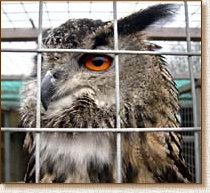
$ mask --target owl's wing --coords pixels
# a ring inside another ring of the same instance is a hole
[[[24,181],[27,183],[31,182],[35,182],[35,153],[34,155],[35,150],[34,139],[34,135],[31,131],[30,133],[27,133],[24,141],[23,148],[27,150],[30,155],[30,156],[27,167],[25,175],[25,177]]]
[[[130,133],[122,134],[122,152],[123,181],[126,182],[147,183],[160,182],[168,182],[172,183],[179,182],[192,182],[192,174],[189,169],[182,155],[182,136],[180,132],[161,132],[146,132]],[[138,111],[135,115],[137,122],[137,127],[142,128],[148,127],[148,122],[152,123],[155,120],[150,120],[148,119],[145,121],[143,113]],[[130,120],[123,121],[129,124],[130,126],[129,122],[133,122],[133,116],[129,116],[132,118],[127,117],[125,118]]]
[[[170,132],[169,131],[168,136],[166,139],[166,145],[167,143],[169,154],[168,152],[167,156],[171,161],[173,167],[171,167],[167,173],[168,173],[168,179],[173,179],[173,173],[176,175],[175,178],[178,178],[178,181],[183,181],[181,180],[192,182],[192,174],[189,169],[182,155],[182,135],[178,132]],[[174,171],[171,174],[170,170]],[[166,177],[165,179],[167,180]]]

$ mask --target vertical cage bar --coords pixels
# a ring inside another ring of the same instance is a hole
[[[120,125],[120,96],[119,79],[119,55],[115,54],[115,89],[116,113],[116,127],[118,128],[122,127]],[[117,159],[117,172],[116,170],[117,178],[117,183],[119,183],[122,181],[121,172],[121,134],[119,133],[117,133],[116,137],[116,141]],[[117,50],[118,50],[118,36],[117,19],[117,2],[115,1],[113,1],[113,10],[114,28],[114,49]]]
[[[197,108],[195,86],[193,71],[192,64],[193,66],[192,60],[192,56],[188,56],[188,65],[190,77],[191,84],[191,88],[193,107],[193,123],[194,127],[198,127],[197,111],[198,113]],[[194,139],[195,155],[195,179],[196,183],[199,183],[200,181],[200,141],[199,132],[195,132],[194,134],[195,140]],[[187,52],[191,52],[191,41],[189,27],[189,21],[188,6],[187,1],[184,1],[185,15],[186,29],[187,47]]]
[[[37,100],[36,123],[36,127],[39,128],[40,128],[41,124],[40,123],[41,118],[40,115],[40,110],[41,106],[40,102],[41,96],[41,53],[38,53],[37,64]],[[35,167],[36,170],[35,175],[35,182],[37,183],[39,182],[40,166],[40,133],[36,133],[36,143],[35,158],[36,162]],[[43,3],[41,0],[39,3],[39,24],[38,33],[39,31],[38,38],[38,48],[39,50],[42,46],[42,23],[43,7]]]

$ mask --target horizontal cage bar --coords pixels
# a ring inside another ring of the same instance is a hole
[[[5,131],[10,132],[111,132],[115,133],[134,132],[166,132],[175,131],[179,132],[184,131],[195,131],[193,132],[201,131],[201,128],[199,127],[188,127],[170,128],[15,128],[5,127],[0,129],[2,130],[0,131],[7,132]]]
[[[100,50],[82,49],[16,49],[4,48],[0,50],[3,52],[35,52],[42,53],[44,52],[49,53],[53,52],[62,53],[85,53],[108,54],[131,54],[148,55],[170,55],[189,56],[201,56],[201,53],[199,52],[161,52],[147,51],[129,50]]]

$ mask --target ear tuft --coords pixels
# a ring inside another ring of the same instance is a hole
[[[123,18],[118,21],[118,33],[121,35],[126,35],[130,34],[144,30],[152,24],[153,24],[158,21],[165,19],[169,19],[169,17],[173,16],[177,11],[179,7],[179,5],[175,4],[158,4],[139,11],[135,13],[130,15],[127,17]]]
[[[160,21],[164,19],[168,19],[176,13],[180,5],[176,4],[159,4],[157,5],[151,6],[145,9],[139,11],[119,20],[118,21],[118,34],[122,36],[130,35],[131,34],[145,30],[145,29],[156,22]],[[107,22],[106,22],[104,26],[97,30],[98,33],[95,34],[98,34],[92,38],[94,42],[91,48],[91,49],[95,49],[99,46],[103,46],[108,44],[108,42],[107,38],[113,37],[113,23]]]

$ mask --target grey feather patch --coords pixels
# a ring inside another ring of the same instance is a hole
[[[49,103],[50,103],[51,98],[55,92],[55,78],[54,78],[52,73],[49,71],[48,70],[44,77],[41,84],[41,101],[43,106],[46,111],[47,111]]]

